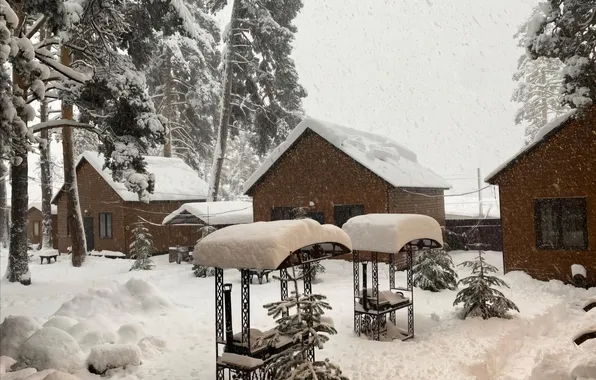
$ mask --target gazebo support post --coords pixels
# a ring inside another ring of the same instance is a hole
[[[368,296],[367,291],[367,264],[366,262],[362,262],[362,279],[363,283],[362,298],[362,306],[365,311],[368,311],[368,304],[367,300]]]
[[[288,285],[287,281],[289,277],[288,278],[288,274],[287,269],[283,268],[285,269],[280,269],[280,280],[281,278],[280,285],[280,292],[281,300],[287,300],[289,296],[288,291]]]
[[[408,243],[406,252],[407,274],[407,288],[411,294],[410,304],[408,307],[408,333],[413,339],[414,335],[414,302],[413,279],[413,258],[412,245]]]
[[[219,344],[224,341],[224,295],[223,272],[223,268],[215,268],[215,316],[216,338],[215,342],[216,348],[216,360],[219,356]],[[216,366],[216,380],[224,380],[224,370],[221,366]]]
[[[395,274],[396,270],[395,265],[395,253],[391,253],[390,255],[389,253],[389,286],[390,290],[396,289],[395,288]],[[395,326],[396,324],[396,311],[392,311],[391,313],[390,311],[390,320]]]
[[[225,346],[227,352],[233,352],[233,338],[232,315],[232,302],[231,300],[232,284],[224,284],[224,299],[225,321],[225,336],[226,342]]]
[[[241,309],[242,343],[243,347],[245,344],[249,353],[250,351],[251,344],[250,337],[250,272],[248,269],[241,269]]]
[[[303,295],[312,295],[312,284],[311,263],[307,262],[302,264],[303,282],[303,288],[304,286]],[[307,356],[309,361],[314,362],[315,360],[315,355],[314,348],[310,348],[307,352]]]
[[[359,251],[353,251],[353,275],[354,297],[354,302],[360,295],[360,279],[359,272],[360,266]],[[354,330],[360,337],[360,315],[354,311]]]

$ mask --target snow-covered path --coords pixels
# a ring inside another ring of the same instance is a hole
[[[580,310],[583,301],[596,296],[596,289],[582,290],[553,281],[548,283],[536,281],[518,271],[503,277],[512,288],[503,290],[518,306],[522,312],[510,320],[457,319],[452,304],[456,291],[434,293],[417,290],[415,294],[415,314],[416,336],[413,341],[388,343],[367,341],[353,335],[351,263],[339,261],[325,262],[327,271],[312,289],[327,296],[334,309],[330,311],[338,332],[318,355],[336,361],[351,380],[394,379],[565,379],[570,360],[576,350],[571,341],[574,334],[588,323],[588,314]],[[214,379],[214,278],[202,279],[193,277],[188,264],[168,264],[166,255],[154,258],[157,265],[153,271],[129,272],[130,261],[89,257],[83,268],[72,268],[64,256],[56,264],[40,266],[37,262],[32,263],[33,285],[28,287],[2,282],[0,319],[12,314],[31,315],[43,323],[59,309],[63,303],[78,295],[77,299],[69,303],[68,310],[81,317],[89,317],[81,310],[91,307],[94,314],[103,314],[116,325],[132,322],[141,322],[146,332],[167,342],[166,349],[158,350],[137,369],[114,374],[113,378],[160,380],[165,379]],[[163,298],[171,302],[168,307],[147,311],[134,305],[123,305],[106,290],[127,282],[131,278],[139,278],[154,284]],[[272,321],[260,305],[279,298],[278,284],[274,281],[267,284],[251,286],[252,326],[261,329],[271,327]],[[239,272],[230,269],[225,275],[234,285],[234,329],[239,329]],[[453,256],[456,264],[473,256],[473,252],[454,252]],[[486,259],[501,268],[501,253],[489,252]],[[380,267],[381,281],[387,281],[386,267]],[[3,252],[0,262],[0,270],[5,271],[6,256]],[[80,297],[90,289],[95,293],[91,298]],[[403,274],[398,273],[397,281],[404,280]]]

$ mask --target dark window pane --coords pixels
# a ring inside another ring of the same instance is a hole
[[[271,219],[272,221],[279,220],[289,220],[294,219],[295,215],[293,214],[295,214],[292,207],[274,207],[272,210],[272,214]]]
[[[587,215],[586,202],[585,198],[559,198],[555,199],[537,199],[535,202],[535,219],[536,227],[537,247],[545,249],[583,249],[587,248]]]
[[[107,230],[106,236],[110,238],[112,238],[112,214],[110,213],[105,215],[107,220],[106,225],[106,232]]]
[[[563,246],[571,248],[575,247],[580,248],[586,248],[587,236],[585,199],[569,199],[562,202],[561,212],[562,242]]]
[[[364,205],[335,205],[334,208],[334,224],[339,227],[342,227],[345,222],[351,218],[355,216],[362,215],[364,214]]]
[[[324,213],[320,212],[310,212],[307,214],[308,218],[315,220],[321,224],[324,224]]]
[[[555,204],[550,202],[546,202],[542,204],[540,213],[541,217],[540,219],[541,229],[541,245],[547,247],[556,247],[558,243],[559,239],[557,228],[558,222],[558,217],[557,208]]]

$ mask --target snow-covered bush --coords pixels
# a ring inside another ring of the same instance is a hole
[[[17,360],[20,368],[32,367],[38,370],[53,369],[71,373],[76,371],[82,368],[84,361],[84,354],[76,340],[71,335],[64,331],[54,327],[44,327],[33,334],[19,349]]]
[[[129,247],[130,249],[131,258],[135,258],[136,260],[133,264],[130,270],[149,270],[153,268],[154,264],[150,257],[153,250],[153,243],[152,236],[142,222],[140,221],[135,223],[135,227],[132,232],[133,234],[133,240]]]
[[[505,297],[499,290],[492,288],[495,286],[500,286],[509,287],[504,281],[494,276],[488,274],[497,272],[497,268],[487,263],[483,256],[483,252],[480,249],[478,256],[475,261],[467,261],[458,265],[472,269],[472,275],[460,280],[459,283],[467,286],[458,293],[454,302],[454,306],[463,303],[463,308],[460,315],[464,319],[469,316],[475,317],[480,316],[484,319],[495,317],[500,318],[507,318],[509,309],[519,311],[518,307],[510,300]]]
[[[137,345],[127,344],[107,344],[93,347],[87,360],[87,365],[89,372],[96,374],[104,374],[107,370],[117,368],[125,368],[130,365],[134,365],[137,366],[141,364],[141,350]]]
[[[42,327],[37,321],[30,317],[21,315],[14,316],[9,314],[0,325],[0,356],[7,356],[13,358],[17,357],[19,347],[32,335]]]
[[[453,262],[451,256],[443,250],[437,249],[435,250],[423,250],[417,257],[413,269],[413,284],[421,289],[436,292],[446,289],[453,290],[457,288],[458,275],[455,271]]]
[[[277,326],[273,335],[266,335],[263,339],[270,340],[270,344],[274,344],[282,336],[292,337],[294,344],[290,349],[273,357],[270,366],[273,380],[299,379],[304,380],[347,380],[347,377],[343,376],[339,367],[328,360],[310,362],[307,355],[316,348],[321,350],[325,342],[329,341],[329,336],[337,333],[330,319],[323,317],[325,310],[330,310],[331,306],[325,301],[327,297],[317,294],[305,295],[298,293],[297,280],[302,278],[294,273],[286,279],[275,278],[281,281],[287,281],[293,283],[294,289],[288,299],[264,305],[269,315],[276,319]]]
[[[195,277],[200,277],[204,278],[206,277],[215,276],[215,268],[211,267],[205,267],[197,264],[193,264],[192,271]],[[216,228],[211,226],[204,226],[199,229],[199,231],[201,234],[201,238],[197,242],[197,243],[208,235],[216,230]]]
[[[310,272],[310,277],[312,282],[316,281],[318,275],[325,273],[325,268],[322,264],[321,262],[316,262],[312,264],[311,263]],[[303,277],[304,275],[302,268],[299,271],[299,277]]]

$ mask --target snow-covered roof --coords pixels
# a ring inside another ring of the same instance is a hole
[[[411,214],[368,214],[352,217],[344,224],[342,228],[348,235],[352,242],[353,250],[389,253],[395,253],[400,251],[406,244],[411,242],[416,243],[421,240],[424,240],[426,246],[437,247],[443,246],[442,231],[438,222],[431,217],[425,215]]]
[[[253,223],[253,211],[252,202],[238,201],[220,201],[218,202],[200,202],[186,203],[164,218],[162,224],[182,224],[219,225],[229,225]]]
[[[287,139],[272,151],[264,162],[248,179],[243,186],[246,194],[274,164],[296,141],[307,129],[312,131],[390,184],[395,187],[432,188],[448,189],[452,186],[443,180],[440,176],[418,163],[416,154],[402,145],[386,137],[333,124],[311,118],[305,118],[289,135]]]
[[[336,243],[344,248],[339,252],[341,247],[331,247],[327,244],[322,248],[330,248],[338,253],[346,253],[346,249],[351,249],[351,241],[347,234],[338,227],[333,225],[322,225],[311,219],[303,219],[299,220],[284,220],[235,225],[220,229],[208,235],[196,244],[194,251],[194,262],[199,265],[224,268],[265,269],[276,270],[293,253],[300,249],[317,244],[329,243]]]
[[[198,175],[195,171],[180,158],[163,157],[153,156],[143,156],[147,164],[146,170],[155,175],[155,187],[154,192],[150,196],[150,201],[162,201],[199,200],[207,198],[208,188],[208,184],[202,179]],[[125,201],[138,201],[139,199],[136,193],[128,191],[123,183],[113,181],[111,172],[108,168],[102,169],[105,162],[103,154],[98,154],[97,152],[85,151],[79,158],[77,162],[77,167],[84,159],[94,168],[118,195]],[[59,192],[54,199],[58,196]]]
[[[537,147],[551,136],[557,133],[561,128],[565,126],[567,121],[572,119],[572,116],[575,115],[577,110],[574,109],[544,125],[537,133],[531,143],[525,146],[517,153],[504,162],[495,169],[485,178],[485,182],[489,183],[501,172],[517,162],[522,157]]]
[[[42,203],[40,202],[30,202],[28,210],[34,208],[40,211],[41,213],[42,209]],[[51,205],[51,213],[52,215],[56,215],[57,213],[57,206],[55,205]]]

